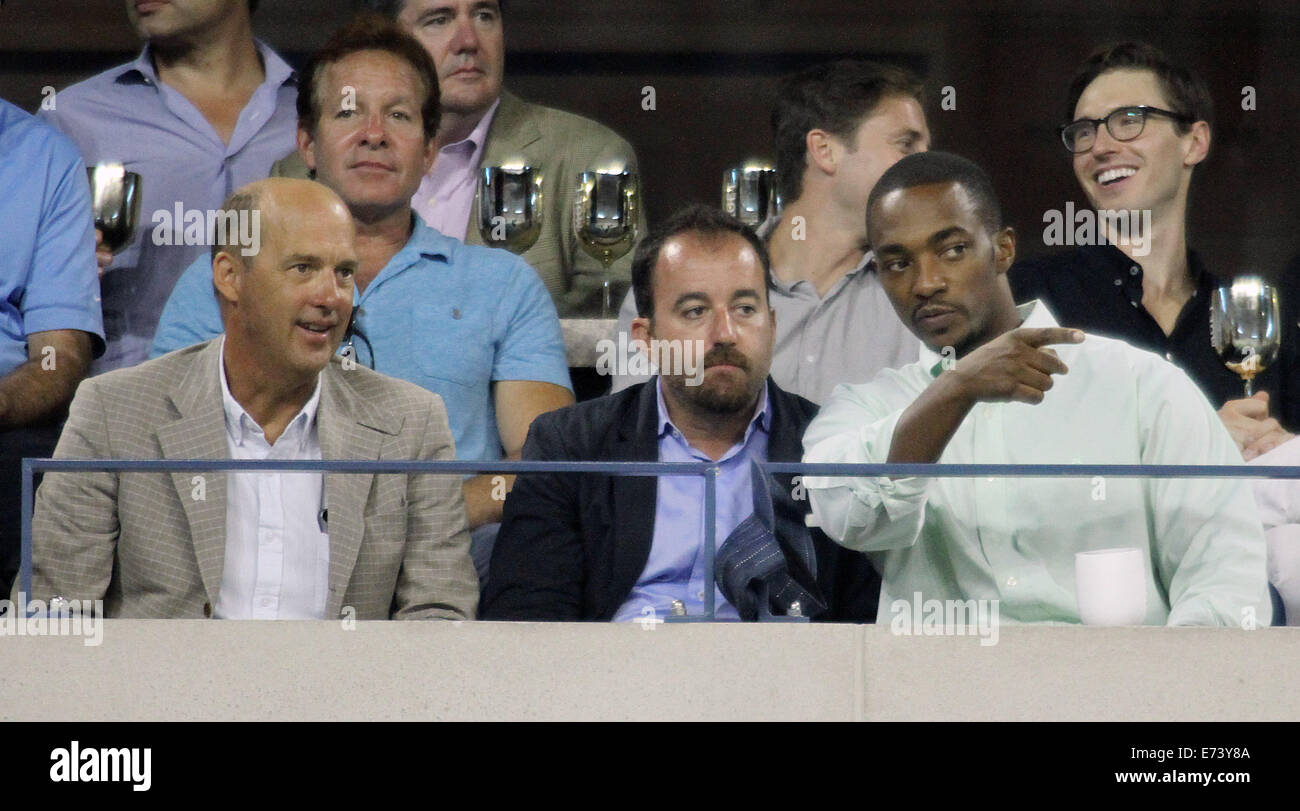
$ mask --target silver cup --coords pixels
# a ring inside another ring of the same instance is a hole
[[[102,232],[104,245],[116,254],[128,245],[133,238],[139,219],[142,180],[140,174],[126,171],[121,163],[105,163],[88,168],[95,227]]]
[[[782,203],[777,187],[775,170],[768,167],[749,166],[729,169],[724,174],[722,185],[722,209],[751,227],[756,228],[771,216],[780,213]]]
[[[612,264],[630,251],[636,242],[639,199],[639,184],[636,174],[628,171],[610,172],[582,172],[578,176],[574,204],[574,225],[576,236],[583,250],[598,261],[605,270],[603,298],[603,316],[610,317],[612,310],[610,282],[608,271]]]
[[[1243,379],[1246,398],[1253,395],[1253,379],[1277,359],[1281,343],[1282,322],[1277,288],[1260,277],[1251,275],[1236,278],[1231,285],[1218,288],[1214,293],[1211,302],[1211,344],[1228,368]]]
[[[516,254],[522,254],[536,242],[542,226],[542,172],[530,166],[516,167],[494,167],[483,167],[480,174],[478,196],[478,227],[485,245],[505,248]]]

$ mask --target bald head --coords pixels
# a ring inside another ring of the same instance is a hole
[[[222,307],[226,338],[226,367],[228,375],[238,376],[243,371],[291,379],[308,379],[325,366],[338,347],[352,312],[354,275],[358,265],[354,244],[355,228],[347,207],[333,191],[313,181],[274,178],[253,183],[238,190],[227,202],[227,210],[260,221],[261,244],[253,255],[245,255],[241,244],[217,249],[213,259],[213,283]]]

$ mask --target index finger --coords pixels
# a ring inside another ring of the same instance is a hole
[[[1051,344],[1081,343],[1084,339],[1084,334],[1081,330],[1059,327],[1052,327],[1048,328],[1021,328],[1016,331],[1017,337],[1033,348]]]

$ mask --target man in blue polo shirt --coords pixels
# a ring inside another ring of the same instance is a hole
[[[303,70],[299,103],[299,152],[320,181],[341,195],[357,224],[358,269],[354,341],[355,360],[438,393],[447,407],[459,460],[517,459],[534,416],[573,403],[558,317],[545,288],[531,268],[509,252],[465,245],[428,227],[410,208],[410,199],[434,160],[433,138],[438,121],[438,86],[433,62],[415,39],[382,17],[361,17],[336,34]],[[200,260],[186,270],[165,307],[153,349],[155,356],[213,337],[222,331],[209,262]],[[499,521],[504,497],[514,477],[473,476],[465,482],[466,506],[471,529]]]
[[[72,143],[53,128],[0,99],[0,227],[4,232],[0,242],[0,593],[7,594],[18,567],[21,458],[50,456],[58,437],[60,423],[78,383],[85,376],[93,356],[103,352],[104,345],[95,258],[89,187],[84,165]]]

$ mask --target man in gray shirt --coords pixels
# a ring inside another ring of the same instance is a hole
[[[838,383],[866,383],[883,369],[901,366],[919,358],[920,343],[899,322],[871,264],[866,227],[866,200],[881,174],[904,156],[928,149],[930,136],[920,101],[921,82],[904,69],[863,61],[846,60],[816,65],[784,79],[772,120],[775,136],[777,181],[785,206],[781,214],[759,228],[771,251],[774,286],[770,298],[777,320],[771,375],[782,388],[821,404]],[[614,392],[648,377],[615,373]],[[619,330],[626,330],[635,314],[629,298],[620,314]]]

